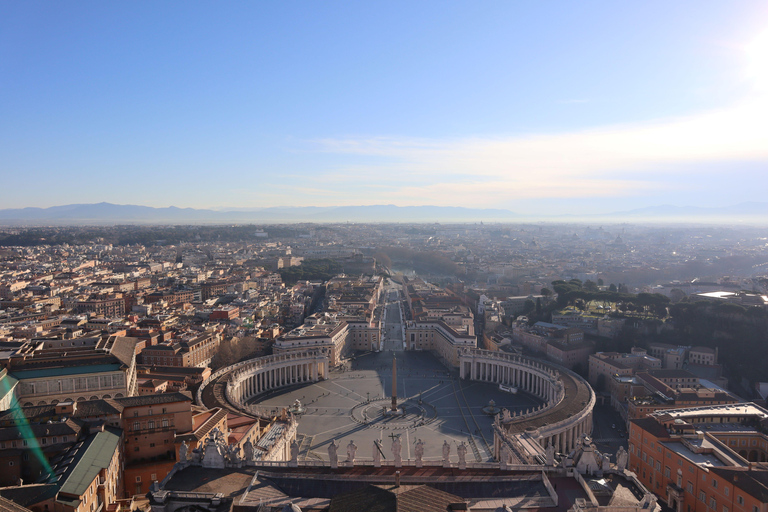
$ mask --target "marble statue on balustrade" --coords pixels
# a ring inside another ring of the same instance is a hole
[[[457,447],[457,451],[459,459],[459,469],[466,469],[466,460],[467,446],[463,440],[460,445]]]
[[[229,453],[229,459],[230,465],[236,467],[240,467],[242,464],[241,452],[241,448],[238,444],[234,444],[230,446]]]
[[[416,461],[415,463],[416,467],[423,467],[423,462],[424,446],[424,442],[419,438],[415,446],[415,451]]]
[[[450,455],[451,447],[447,440],[444,440],[444,443],[442,447],[443,467],[448,468],[446,467],[450,467]]]
[[[297,467],[298,465],[299,446],[295,438],[290,445],[290,456],[289,467]]]
[[[602,461],[602,465],[601,470],[605,472],[606,471],[610,470],[610,458],[607,454],[603,454]]]
[[[595,448],[590,437],[584,435],[580,440],[581,442],[577,444],[577,447],[569,457],[575,466],[577,471],[581,474],[592,475],[597,475],[602,472],[603,459],[601,455]]]
[[[182,441],[182,442],[179,449],[179,460],[182,464],[186,464],[188,460],[187,459],[188,446],[185,441]]]
[[[226,467],[228,452],[227,447],[223,440],[223,437],[218,427],[214,428],[206,439],[204,446],[202,462],[202,466],[208,468],[218,468],[222,469]]]
[[[250,462],[254,460],[254,452],[253,445],[250,439],[248,440],[247,440],[243,447],[244,457],[246,462]]]
[[[352,466],[354,465],[355,455],[356,455],[357,447],[354,443],[351,439],[347,447],[347,465]]]
[[[400,438],[399,436],[394,438],[392,445],[392,452],[394,459],[395,467],[401,467],[402,465],[401,451],[402,449]]]
[[[617,452],[617,470],[622,472],[626,469],[628,460],[628,455],[626,451],[622,445]]]
[[[330,464],[331,468],[338,468],[338,458],[337,451],[338,447],[335,442],[335,440],[332,440],[328,447],[328,452]]]
[[[512,417],[509,410],[507,409],[503,409],[502,412],[502,422],[505,423],[512,421]]]
[[[501,447],[500,454],[500,469],[507,469],[511,456],[511,451],[509,447],[506,443],[503,443]]]
[[[555,450],[554,445],[550,443],[546,450],[546,465],[551,467],[555,465]]]

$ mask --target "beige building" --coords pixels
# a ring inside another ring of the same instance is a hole
[[[11,376],[18,380],[16,398],[22,406],[41,405],[62,402],[80,401],[131,396],[137,393],[135,348],[139,339],[113,336],[106,338],[82,338],[75,340],[45,340],[31,343],[4,363]],[[75,346],[65,346],[74,342]]]

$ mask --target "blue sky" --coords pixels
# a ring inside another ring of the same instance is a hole
[[[768,5],[764,1],[697,1],[605,2],[5,2],[0,5],[0,208],[107,201],[154,206],[251,207],[294,205],[425,204],[591,213],[670,203],[680,205],[721,205],[764,200],[768,174]]]

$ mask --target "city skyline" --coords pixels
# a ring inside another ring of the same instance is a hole
[[[5,99],[0,131],[1,208],[43,207],[95,202],[202,208],[296,206],[427,205],[592,214],[662,205],[719,207],[760,200],[768,179],[768,127],[763,120],[768,112],[768,8],[758,1],[727,5],[715,2],[649,3],[641,7],[596,2],[553,5],[439,3],[342,5],[160,4],[4,4],[0,18],[0,92]]]

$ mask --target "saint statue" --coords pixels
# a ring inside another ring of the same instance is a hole
[[[351,439],[347,447],[347,462],[351,465],[353,465],[357,448],[357,447]]]

